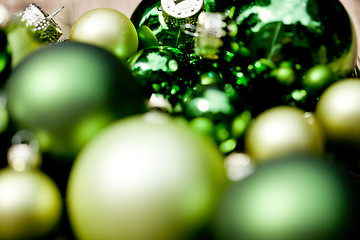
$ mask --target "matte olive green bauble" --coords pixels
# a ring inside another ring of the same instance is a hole
[[[226,190],[220,202],[216,221],[217,240],[305,240],[326,240],[359,239],[357,220],[359,213],[359,191],[353,180],[343,172],[339,171],[338,167],[327,163],[325,159],[307,156],[296,156],[283,158],[277,158],[257,168],[253,174],[244,180],[233,183]]]
[[[210,218],[224,185],[227,181],[221,155],[214,144],[200,137],[187,126],[166,116],[151,112],[144,115],[136,116],[121,120],[111,125],[86,146],[76,159],[70,174],[67,195],[68,207],[71,225],[78,239],[129,240],[169,240],[186,239],[205,224]]]
[[[320,155],[324,152],[324,140],[322,131],[315,117],[309,119],[305,111],[295,107],[285,106],[279,106],[268,109],[254,119],[246,133],[245,140],[245,147],[250,157],[256,161],[261,162],[274,157],[297,153],[308,153]]]
[[[33,171],[17,172],[10,168],[5,168],[0,171],[0,239],[10,239],[14,240],[21,239],[46,239],[57,226],[61,218],[62,210],[62,199],[59,190],[53,181],[46,175],[39,171]]]
[[[86,12],[78,18],[72,26],[69,37],[70,40],[78,41],[96,45],[104,48],[110,51],[120,58],[125,60],[137,52],[138,44],[138,38],[136,29],[128,17],[122,13],[112,8],[97,8]]]
[[[324,130],[326,136],[331,143],[345,145],[349,147],[360,151],[360,79],[346,79],[334,83],[328,88],[324,92],[320,97],[319,101],[316,108],[316,114]]]
[[[102,128],[117,119],[123,117],[142,112],[145,108],[141,88],[134,79],[129,69],[116,56],[101,48],[87,44],[69,41],[57,43],[43,48],[26,58],[11,74],[6,84],[7,104],[11,119],[15,121],[18,127],[28,129],[36,133],[42,150],[61,156],[74,156],[83,145]]]

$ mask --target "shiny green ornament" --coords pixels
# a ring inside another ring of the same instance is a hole
[[[284,1],[280,0],[246,0],[244,1],[235,1],[223,14],[207,13],[200,16],[197,28],[197,36],[195,40],[195,49],[198,54],[208,58],[218,59],[219,68],[225,79],[233,84],[242,94],[247,92],[252,96],[251,105],[277,98],[276,102],[267,104],[262,110],[275,105],[283,104],[298,105],[298,101],[310,110],[314,110],[314,100],[309,96],[314,95],[313,91],[308,89],[309,85],[305,81],[305,87],[302,79],[312,67],[319,65],[326,65],[333,73],[337,80],[352,73],[356,60],[356,50],[357,46],[353,24],[347,12],[339,1],[309,0]],[[264,75],[263,70],[254,70],[266,59],[269,74]],[[296,91],[305,91],[304,98],[297,98],[290,95]],[[277,97],[289,95],[284,100]],[[262,85],[265,81],[270,83]],[[315,99],[320,94],[316,93]],[[325,86],[330,85],[327,81]]]
[[[190,123],[194,129],[209,136],[217,143],[219,148],[222,153],[227,154],[232,152],[235,150],[242,150],[242,138],[251,120],[251,113],[247,110],[242,98],[238,96],[230,84],[224,85],[223,82],[219,82],[221,78],[215,72],[209,72],[201,75],[200,78],[200,82],[187,96],[183,102],[183,112],[181,113]]]
[[[216,223],[214,229],[219,240],[233,239],[280,240],[299,240],[303,239],[320,240],[359,239],[359,235],[356,220],[359,215],[359,195],[358,188],[353,179],[343,172],[339,170],[338,166],[329,164],[326,159],[309,156],[295,156],[291,157],[280,158],[258,167],[252,175],[240,181],[231,184],[225,191],[219,205],[218,213],[214,222]]]
[[[84,144],[100,130],[116,119],[143,112],[145,110],[143,93],[142,88],[133,77],[126,65],[109,52],[101,48],[83,43],[65,41],[42,48],[27,58],[13,71],[8,80],[5,88],[7,96],[7,106],[11,118],[20,129],[28,129],[36,133],[42,150],[60,156],[74,156]]]
[[[152,102],[154,98],[162,98],[170,103],[171,108],[177,104],[182,99],[184,94],[195,85],[196,77],[197,79],[196,73],[189,61],[186,55],[176,48],[162,46],[158,46],[141,50],[129,60],[129,66],[132,73],[136,80],[143,86],[145,91],[143,93],[148,100]],[[149,102],[151,108],[153,103]]]
[[[0,30],[0,86],[4,84],[5,81],[10,73],[11,69],[11,54],[10,49],[8,45],[7,35],[5,31],[1,30],[1,27]]]
[[[197,18],[200,12],[204,10],[204,0],[184,0],[180,1],[168,0],[147,0],[140,3],[134,11],[130,19],[136,28],[147,26],[152,32],[156,38],[160,46],[168,46],[178,48],[184,52],[193,52],[193,36],[186,34],[183,30],[183,26],[186,24],[196,24]],[[146,46],[147,39],[140,38],[140,45]],[[142,42],[146,43],[142,44]]]
[[[143,115],[136,116],[121,120],[111,125],[86,146],[76,159],[70,174],[67,192],[67,199],[70,222],[75,234],[78,239],[159,240],[201,239],[196,232],[209,222],[227,180],[222,156],[213,143],[195,133],[189,126],[183,124],[163,113],[155,112],[150,112]]]

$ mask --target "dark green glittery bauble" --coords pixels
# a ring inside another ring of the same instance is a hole
[[[6,84],[7,104],[11,119],[15,122],[18,128],[31,130],[36,133],[40,144],[41,150],[59,156],[74,156],[86,142],[105,126],[117,119],[145,111],[145,103],[142,94],[141,85],[137,83],[126,65],[109,52],[98,47],[78,42],[65,41],[44,47],[33,53],[17,66],[11,74]]]
[[[223,38],[224,44],[221,49],[221,54],[218,63],[225,80],[231,82],[241,95],[248,96],[250,103],[258,113],[275,105],[288,104],[306,108],[306,110],[313,110],[320,92],[315,93],[303,84],[303,78],[312,67],[323,65],[329,68],[335,77],[328,81],[323,81],[324,85],[321,89],[329,85],[332,81],[345,77],[352,73],[355,65],[357,44],[353,25],[346,10],[338,0],[295,0],[291,1],[275,0],[244,0],[234,2],[224,13],[228,20],[224,21],[233,22],[236,29],[227,35],[228,39]],[[254,107],[259,103],[264,106]]]
[[[130,69],[137,80],[144,86],[145,90],[144,94],[147,99],[149,99],[153,96],[161,96],[173,106],[179,102],[187,91],[192,88],[196,79],[196,73],[189,61],[186,55],[179,50],[171,47],[158,46],[141,50],[134,56],[130,59],[129,63]]]

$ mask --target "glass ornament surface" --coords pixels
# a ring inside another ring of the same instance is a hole
[[[140,50],[137,54],[130,59],[128,63],[131,71],[133,75],[144,87],[145,92],[144,92],[146,100],[151,98],[153,94],[158,95],[162,95],[173,107],[182,99],[184,94],[195,85],[197,77],[195,70],[189,61],[186,55],[176,48],[164,46],[157,46]]]
[[[193,36],[185,34],[181,28],[182,24],[196,24],[197,17],[200,12],[204,10],[204,0],[185,0],[181,1],[159,0],[156,1],[152,0],[142,1],[134,11],[130,19],[136,28],[143,26],[148,26],[157,39],[160,46],[169,46],[177,48],[184,52],[193,52]]]
[[[277,99],[273,105],[267,104],[263,107],[259,111],[275,105],[286,104],[300,106],[313,110],[318,94],[314,97],[303,87],[302,78],[311,68],[317,65],[325,65],[330,68],[337,80],[351,74],[355,66],[357,55],[357,45],[354,28],[348,13],[339,1],[307,0],[282,1],[278,0],[260,0],[252,1],[246,0],[244,1],[236,1],[215,21],[212,16],[210,21],[207,16],[199,19],[197,35],[195,42],[195,48],[204,55],[213,51],[219,54],[218,65],[225,79],[230,82],[243,94],[248,94],[252,95],[251,105]],[[285,80],[283,75],[278,79],[278,72],[287,74]],[[265,86],[261,82],[270,82],[274,82]],[[288,96],[286,100],[278,97]],[[283,71],[283,67],[287,67],[287,72]]]
[[[230,84],[225,84],[219,75],[214,72],[209,71],[200,75],[198,84],[193,89],[188,92],[182,102],[182,111],[180,114],[186,118],[190,123],[194,130],[209,136],[217,143],[220,151],[224,154],[228,154],[236,150],[243,150],[243,136],[251,120],[251,114],[242,98],[238,95]]]

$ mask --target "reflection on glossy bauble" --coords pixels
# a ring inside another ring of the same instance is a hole
[[[74,156],[83,145],[102,128],[111,122],[119,118],[142,112],[145,108],[141,87],[134,79],[129,69],[115,56],[104,49],[88,44],[67,41],[54,44],[40,49],[23,61],[11,74],[6,84],[7,104],[11,119],[15,121],[18,128],[28,129],[36,133],[41,146],[41,150],[59,155]]]
[[[76,160],[70,175],[67,196],[71,224],[77,237],[81,239],[103,239],[150,240],[181,239],[187,238],[204,225],[209,219],[217,203],[223,184],[227,182],[221,156],[215,146],[195,133],[187,126],[159,113],[151,112],[146,114],[121,120],[113,124],[103,131],[91,142],[85,147]]]
[[[181,100],[186,92],[193,87],[197,77],[192,65],[191,66],[187,57],[187,56],[177,49],[172,47],[159,46],[155,46],[141,50],[130,59],[129,62],[130,69],[135,78],[144,86],[145,90],[144,94],[146,98],[150,98],[153,94],[157,95],[161,95],[174,106]]]

